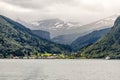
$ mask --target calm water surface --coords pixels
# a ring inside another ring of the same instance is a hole
[[[43,60],[39,59],[41,60],[0,60],[0,80],[120,80],[120,61],[118,60]]]

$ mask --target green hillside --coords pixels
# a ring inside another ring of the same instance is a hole
[[[74,41],[72,42],[71,46],[74,51],[77,51],[83,48],[84,47],[94,43],[103,36],[107,34],[111,29],[109,28],[105,28],[107,29],[97,30],[92,32],[86,35],[82,36],[78,38]]]
[[[120,58],[120,17],[118,17],[115,22],[113,27],[108,34],[103,37],[97,41],[97,42],[92,45],[85,48],[80,51],[79,54],[81,57],[92,58],[103,58],[107,56],[110,56],[112,58]]]
[[[15,56],[24,56],[26,54],[31,55],[29,54],[42,53],[46,52],[51,53],[56,53],[54,54],[61,53],[65,53],[70,52],[71,49],[68,46],[60,45],[54,43],[41,38],[34,34],[33,34],[31,30],[20,24],[4,16],[0,15],[0,52],[1,56],[7,57],[5,56],[7,55],[11,55],[11,54]]]

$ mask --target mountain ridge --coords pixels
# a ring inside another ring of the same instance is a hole
[[[66,22],[59,19],[58,19],[54,21],[54,19],[43,20],[39,21],[36,21],[34,22],[41,25],[38,26],[32,25],[35,26],[35,28],[40,29],[44,28],[44,30],[50,32],[52,36],[52,38],[57,36],[71,34],[77,33],[82,34],[86,32],[90,32],[89,33],[95,30],[101,30],[99,29],[109,28],[113,26],[115,19],[120,15],[116,14],[111,16],[98,20],[95,21],[84,25],[80,24],[80,22],[75,22],[77,23],[70,21],[72,22]],[[53,25],[49,26],[49,31],[48,28],[47,26],[49,25],[43,26],[42,27],[43,22],[45,24],[51,24]],[[54,23],[49,23],[51,22],[56,22]],[[55,24],[58,23],[57,25]],[[32,21],[31,23],[33,23]],[[51,20],[53,21],[50,21]]]
[[[120,33],[120,15],[115,21],[114,25],[108,34],[103,37],[97,41],[97,42],[90,46],[86,48],[85,47],[82,51],[81,50],[79,54],[85,57],[90,58],[103,58],[107,56],[111,57],[112,58],[120,58],[120,52],[119,54],[120,50],[120,37],[119,39]]]
[[[71,43],[71,46],[73,50],[77,51],[83,48],[84,47],[94,43],[103,36],[107,34],[111,29],[112,28],[107,28],[105,29],[97,30],[83,36],[79,37]]]
[[[119,14],[115,14],[115,15],[110,16],[96,21],[83,25],[78,22],[66,22],[57,18],[56,20],[55,18],[55,22],[54,19],[42,20],[38,21],[35,21],[35,23],[40,24],[42,24],[38,26],[32,25],[36,30],[40,30],[38,29],[50,32],[52,41],[55,42],[59,43],[60,44],[70,45],[73,41],[79,37],[87,34],[92,32],[96,30],[99,30],[107,28],[111,28],[113,26],[114,22],[118,15]],[[47,26],[42,26],[43,22],[45,24],[49,24],[52,26],[45,25]],[[54,23],[51,23],[51,21],[50,20],[53,20]],[[31,23],[33,23],[32,21]],[[67,38],[69,39],[66,39]]]
[[[0,48],[1,46],[0,50],[0,54],[3,55],[10,55],[10,54],[18,56],[25,56],[23,55],[27,54],[31,55],[29,54],[39,53],[43,53],[47,52],[52,53],[60,53],[69,52],[70,48],[67,46],[65,46],[57,44],[54,43],[45,39],[41,38],[34,34],[32,32],[29,28],[27,28],[21,24],[19,24],[19,23],[12,20],[11,19],[4,16],[0,15]]]

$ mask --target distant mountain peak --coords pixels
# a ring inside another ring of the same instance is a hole
[[[52,37],[60,35],[69,34],[71,31],[72,30],[76,28],[81,26],[82,25],[77,22],[67,22],[63,20],[56,18],[52,18],[54,19],[48,19],[37,21],[35,21],[31,23],[33,25],[31,26],[35,26],[33,27],[41,30],[47,31],[51,33]]]

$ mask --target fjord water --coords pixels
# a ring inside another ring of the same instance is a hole
[[[46,60],[48,59],[43,60],[39,59],[40,60],[8,60],[2,59],[4,60],[0,60],[0,80],[120,80],[120,61],[118,60],[79,60],[81,59],[75,60],[64,60],[60,59],[60,60],[55,59],[51,60]]]

